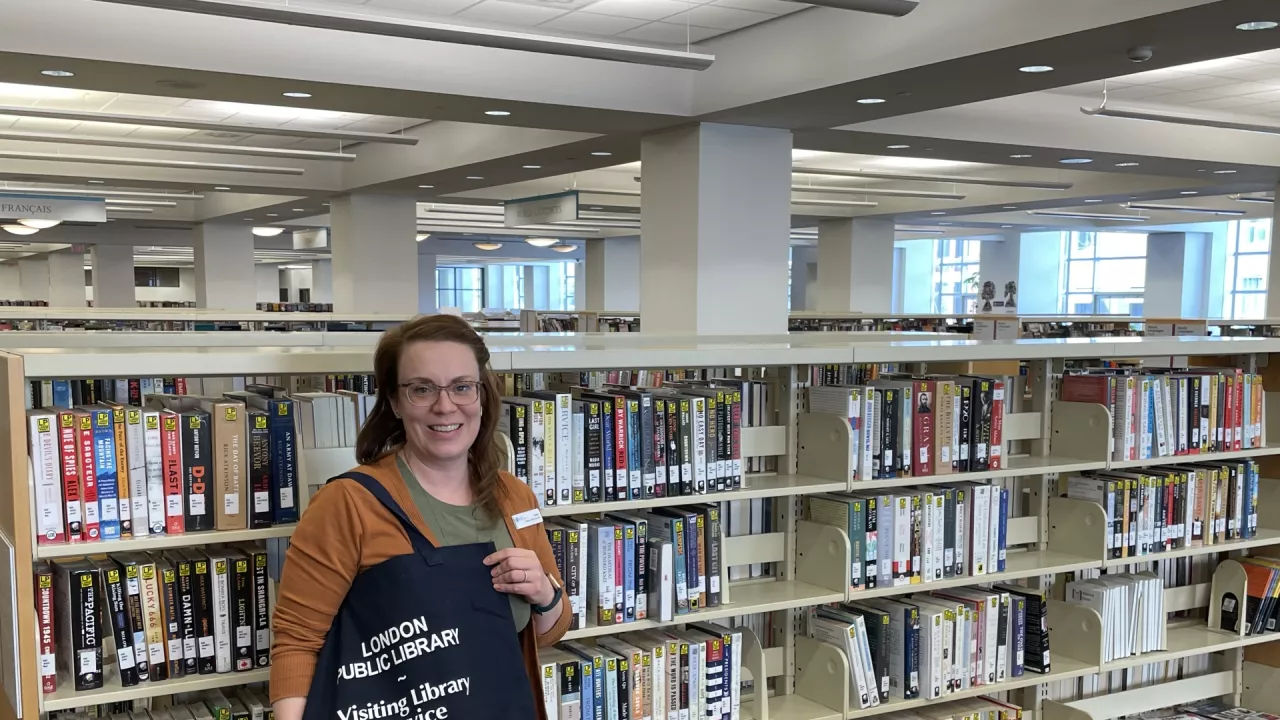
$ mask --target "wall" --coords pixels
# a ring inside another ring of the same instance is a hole
[[[135,287],[135,297],[138,302],[195,302],[195,281],[193,268],[179,268],[179,287]],[[86,300],[93,301],[93,289],[90,284],[86,289]],[[0,279],[0,287],[3,287],[3,283]]]
[[[1059,280],[1061,269],[1061,232],[1042,232],[1038,233],[1026,233],[1022,235],[1018,278],[1019,286],[1018,301],[1020,314],[1056,314],[1062,312],[1060,305]]]
[[[21,291],[20,272],[16,263],[4,263],[0,265],[0,300],[16,300],[21,299]]]
[[[280,274],[279,266],[272,264],[255,264],[256,302],[279,302]]]
[[[897,242],[895,249],[895,263],[894,276],[896,281],[894,311],[905,314],[933,312],[934,284],[933,269],[936,252],[936,239],[918,239]]]

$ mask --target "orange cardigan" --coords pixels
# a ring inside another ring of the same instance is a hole
[[[270,693],[272,702],[289,697],[305,697],[308,693],[318,656],[336,613],[357,573],[391,558],[413,552],[406,532],[397,519],[372,496],[353,481],[342,480],[328,484],[314,496],[294,532],[286,556],[272,623],[274,634],[271,656]],[[543,523],[515,529],[511,516],[538,507],[533,491],[511,475],[500,471],[502,513],[516,547],[535,550],[545,570],[561,581]],[[558,621],[545,634],[537,635],[533,619],[518,636],[540,720],[547,720],[541,694],[537,648],[549,646],[561,640],[572,618],[566,601]],[[371,464],[357,468],[381,482],[419,530],[434,543],[438,542],[423,520],[397,468],[395,454],[389,454]]]

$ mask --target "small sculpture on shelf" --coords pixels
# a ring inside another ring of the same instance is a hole
[[[1004,295],[1005,293],[1004,307],[1009,309],[1016,308],[1017,285],[1016,281],[1008,281],[1005,285]]]
[[[982,283],[980,294],[980,298],[982,302],[981,307],[981,312],[990,312],[993,310],[992,301],[995,298],[996,288],[994,281],[987,280]]]

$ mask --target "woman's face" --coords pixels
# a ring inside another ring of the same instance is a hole
[[[445,341],[422,341],[408,344],[402,351],[398,367],[399,387],[392,406],[403,419],[408,445],[425,459],[442,462],[465,458],[479,431],[483,408],[479,398],[481,390],[480,371],[472,350],[464,344]]]

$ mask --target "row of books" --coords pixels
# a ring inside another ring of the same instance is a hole
[[[877,599],[812,608],[807,617],[807,634],[814,639],[841,649],[848,658],[851,692],[860,708],[876,707],[891,700],[925,699],[932,700],[975,687],[993,686],[1027,672],[1048,673],[1050,666],[1047,625],[1047,597],[1038,592],[1014,585],[999,585],[987,589],[951,589],[918,594],[903,600]]]
[[[1102,622],[1102,661],[1107,662],[1167,649],[1167,620],[1164,603],[1164,585],[1160,578],[1150,573],[1124,574],[1110,574],[1099,579],[1078,580],[1067,583],[1065,597],[1067,602],[1092,608],[1098,612]]]
[[[1006,570],[1010,494],[1007,488],[976,483],[960,483],[955,485],[915,488],[895,493],[833,493],[805,497],[807,520],[841,528],[851,539],[851,590],[924,584],[956,577],[979,577]]]
[[[743,640],[741,634],[714,623],[690,623],[682,630],[635,632],[597,639],[594,643],[564,642],[540,654],[543,699],[549,720],[633,720],[637,718],[705,718],[709,720],[738,720],[741,716]]]
[[[723,533],[720,506],[713,504],[627,513],[611,513],[599,518],[547,519],[546,531],[564,582],[573,617],[570,629],[630,623],[641,620],[666,621],[721,604]]]
[[[1201,368],[1161,370],[1100,368],[1066,375],[1062,381],[1061,399],[1065,401],[1098,403],[1109,407],[1112,419],[1111,458],[1117,460],[1141,460],[1258,448],[1264,445],[1265,394],[1261,375],[1246,373],[1236,368]]]
[[[1241,460],[1146,468],[1139,472],[1101,471],[1078,474],[1067,477],[1067,497],[1095,502],[1101,505],[1106,515],[1108,555],[1112,558],[1139,557],[1189,547],[1209,546],[1256,536],[1258,528],[1259,469],[1257,461]]]
[[[1002,379],[971,376],[932,376],[924,378],[888,373],[861,385],[822,385],[808,388],[809,412],[840,415],[849,421],[853,435],[851,463],[855,480],[929,476],[1002,469],[1003,465],[1003,419],[1005,407],[1005,383]]]
[[[332,303],[288,302],[260,302],[256,304],[257,310],[267,312],[333,312],[333,307]]]
[[[200,531],[258,528],[298,521],[296,490],[298,470],[293,404],[289,399],[274,397],[275,388],[254,386],[248,391],[236,391],[222,397],[151,394],[143,408],[105,400],[97,404],[28,410],[28,450],[34,472],[37,542],[43,544],[105,540]]]
[[[577,385],[559,390],[525,390],[522,396],[504,396],[499,428],[513,443],[515,475],[532,488],[543,507],[700,494],[741,488],[745,474],[740,432],[744,424],[742,392],[745,381],[717,378],[671,382],[660,388],[638,389],[611,385],[596,389]]]
[[[124,687],[188,676],[247,671],[270,665],[270,619],[267,552],[259,546],[246,544],[205,550],[176,549],[160,553],[122,553],[38,564],[35,571],[36,610],[42,692],[53,693],[61,682],[71,681],[76,692],[101,688],[108,672]]]
[[[1221,602],[1221,625],[1223,629],[1232,632],[1240,632],[1246,635],[1259,635],[1265,632],[1274,632],[1280,625],[1280,559],[1265,557],[1243,557],[1238,559],[1246,574],[1246,597],[1241,599],[1233,592],[1226,593]]]
[[[48,720],[89,720],[93,718],[104,720],[274,720],[274,711],[264,690],[249,686],[242,686],[224,691],[215,689],[194,693],[186,693],[90,706],[82,709],[48,712]]]

